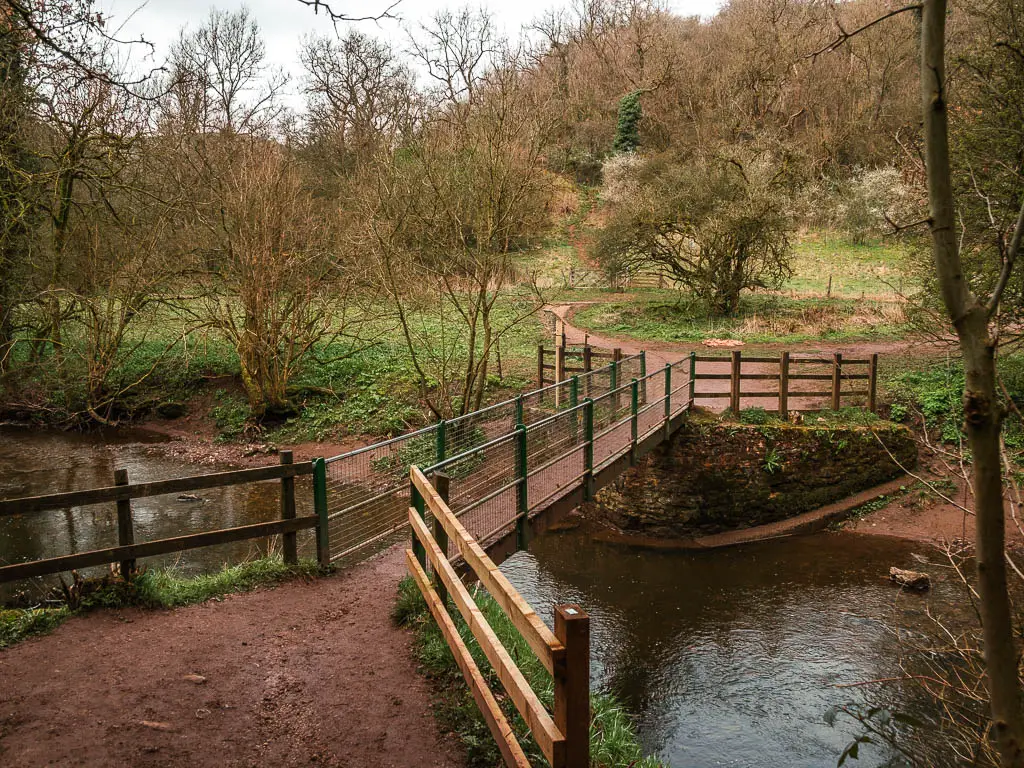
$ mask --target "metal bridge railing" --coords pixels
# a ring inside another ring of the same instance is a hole
[[[543,508],[616,459],[636,449],[636,444],[666,426],[672,418],[691,406],[693,360],[689,358],[648,373],[643,353],[427,428],[326,460],[327,511],[331,561],[363,556],[389,545],[408,525],[410,467],[419,465],[427,476],[441,472],[451,477],[450,509],[473,536],[483,543],[516,527],[525,537],[525,523],[530,513]]]

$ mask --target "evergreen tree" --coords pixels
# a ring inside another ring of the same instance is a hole
[[[613,149],[617,152],[633,152],[640,146],[639,125],[642,115],[640,100],[641,91],[635,91],[626,95],[620,100],[616,133],[613,144]]]

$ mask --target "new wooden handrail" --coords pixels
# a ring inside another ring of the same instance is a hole
[[[564,647],[546,625],[501,572],[479,544],[462,525],[418,467],[413,466],[410,471],[413,484],[420,493],[432,514],[440,523],[466,562],[498,603],[548,671],[554,673],[555,666],[564,656]]]
[[[513,731],[490,690],[438,594],[433,588],[427,575],[411,550],[406,550],[407,566],[425,599],[427,606],[441,630],[480,710],[501,752],[506,764],[518,768],[531,768],[529,763]]]
[[[414,508],[409,508],[409,521],[414,534],[423,546],[434,571],[440,578],[516,708],[520,712],[549,763],[559,765],[564,763],[565,738],[555,725],[553,718],[547,711],[488,623],[471,595],[428,530],[424,521]]]

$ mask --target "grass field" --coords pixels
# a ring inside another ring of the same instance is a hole
[[[381,312],[379,317],[362,325],[358,341],[337,340],[317,345],[290,382],[289,392],[299,415],[269,429],[261,436],[263,440],[296,442],[345,435],[390,436],[424,424],[430,417],[422,406],[412,360],[393,313]],[[150,414],[179,414],[198,407],[198,400],[213,400],[207,410],[224,440],[242,437],[250,413],[241,383],[239,359],[232,345],[212,330],[198,330],[179,338],[186,319],[168,308],[160,308],[135,321],[108,384],[112,391],[126,390],[117,396],[113,417],[122,422]],[[85,345],[68,333],[63,371],[56,373],[51,350],[39,364],[24,367],[15,394],[0,413],[41,424],[73,424],[83,420]],[[521,322],[500,338],[501,369],[493,355],[488,377],[489,397],[501,397],[528,384],[534,375],[537,343],[548,337],[539,313]],[[448,323],[443,332],[439,309],[430,306],[413,314],[410,322],[424,342],[422,354],[427,355],[427,340],[445,339],[455,373],[459,371],[458,323]],[[511,295],[499,301],[494,310],[496,328],[524,312],[523,298]],[[24,365],[28,345],[16,347],[15,363]]]
[[[737,316],[722,318],[709,318],[700,306],[690,303],[665,301],[669,297],[652,292],[627,300],[598,303],[581,308],[575,315],[576,324],[593,332],[629,336],[635,339],[672,342],[699,342],[712,338],[738,339],[750,343],[797,343],[806,341],[898,338],[906,332],[906,322],[901,305],[892,302],[810,298],[798,299],[772,295],[747,295],[742,300]]]

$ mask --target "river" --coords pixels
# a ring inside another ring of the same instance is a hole
[[[228,466],[198,466],[168,450],[166,437],[143,430],[117,430],[77,433],[0,427],[0,498],[11,498],[113,485],[114,469],[127,468],[131,482],[160,480],[232,469]],[[279,519],[279,484],[273,481],[197,491],[198,500],[178,501],[178,494],[132,500],[136,542]],[[111,504],[85,506],[0,518],[0,563],[13,563],[117,545],[116,508]],[[142,560],[148,566],[173,567],[182,574],[205,572],[266,553],[267,540],[254,540],[209,547]],[[313,514],[308,476],[296,480],[297,514]],[[300,556],[314,556],[314,544],[310,531],[299,532]],[[27,586],[30,595],[41,595],[56,579],[40,579]],[[10,597],[15,589],[26,589],[26,582],[15,585],[0,585],[0,601]],[[85,574],[102,573],[101,569],[86,569]]]
[[[888,688],[879,694],[878,687],[836,688],[840,685],[890,677],[899,673],[897,661],[902,646],[890,626],[930,629],[924,610],[929,601],[954,602],[953,585],[939,582],[929,596],[902,593],[886,579],[890,565],[923,568],[913,554],[939,559],[927,545],[886,537],[841,533],[793,537],[708,552],[658,551],[593,541],[584,529],[544,534],[501,568],[548,622],[555,602],[580,602],[592,615],[592,686],[618,695],[638,720],[644,754],[657,754],[676,768],[704,768],[708,766],[815,768],[834,766],[843,749],[860,730],[860,725],[841,717],[833,728],[824,720],[829,707],[867,701],[872,694],[884,696],[888,706],[926,721],[937,715],[930,703]],[[903,765],[895,750],[869,746],[850,764],[866,768]]]

